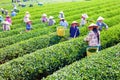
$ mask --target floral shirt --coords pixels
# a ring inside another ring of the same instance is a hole
[[[98,38],[97,35],[93,31],[90,31],[87,37],[85,38],[85,41],[88,41],[89,46],[100,46],[100,40],[98,41]],[[100,32],[99,32],[99,35],[100,35]],[[99,38],[100,39],[100,38]]]

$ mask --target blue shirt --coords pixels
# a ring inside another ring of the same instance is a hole
[[[31,29],[31,24],[26,24],[26,29],[29,30]]]
[[[0,20],[0,22],[4,21],[3,17],[1,15]]]
[[[60,21],[60,26],[65,26],[63,27],[67,28],[68,24],[66,21],[62,22],[64,21]]]
[[[12,12],[11,15],[12,16],[16,16],[16,12]]]
[[[72,27],[71,25],[70,30],[70,37],[74,37],[72,38],[77,37],[78,37],[80,33],[78,28],[76,27]]]
[[[99,30],[101,31],[104,26],[107,30],[108,29],[108,25],[102,22],[103,23],[100,22],[95,23],[99,26]]]

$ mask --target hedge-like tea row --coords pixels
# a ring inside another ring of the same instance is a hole
[[[52,34],[37,37],[29,39],[30,40],[22,41],[21,42],[5,47],[0,49],[0,64],[1,64],[12,59],[22,56],[26,54],[32,53],[33,52],[39,49],[40,49],[51,46],[52,45],[56,44],[60,42],[68,40],[66,37],[61,37],[57,36],[56,32],[54,33],[50,33]],[[69,36],[69,34],[66,34],[66,36]]]
[[[75,59],[79,59],[83,57],[84,57],[84,53],[86,52],[86,48],[87,46],[86,42],[83,41],[84,37],[80,37],[80,38],[73,39],[69,41],[64,42],[50,47],[42,49],[28,55],[23,56],[16,59],[14,59],[4,64],[0,65],[0,76],[5,79],[16,80],[33,80],[37,78],[41,79],[44,75],[44,77],[49,74],[50,74],[55,71],[59,69],[59,68],[71,63],[75,61],[77,60]],[[101,32],[101,39],[102,47],[105,48],[112,46],[120,42],[119,35],[120,37],[120,26],[118,25],[111,28],[107,31]],[[112,43],[109,45],[107,44]],[[108,38],[109,35],[109,40]],[[111,33],[112,31],[112,35]],[[107,32],[107,36],[106,34]]]
[[[45,79],[41,79],[44,80],[102,80],[100,79],[105,80],[119,80],[120,78],[120,43],[115,46],[104,50],[95,55],[91,56],[76,62],[70,65],[65,67],[66,68],[61,69],[58,71],[49,76]]]
[[[23,34],[19,34],[17,35],[11,36],[4,38],[0,39],[0,48],[4,47],[8,45],[10,45],[23,40],[27,40],[27,39],[39,36],[47,34],[51,32],[55,32],[56,31],[56,27],[54,26],[55,27],[50,27],[42,29],[43,28],[40,29],[31,31]]]
[[[20,34],[21,31],[25,31],[25,26],[24,28],[22,27],[21,28],[9,31],[4,32],[0,32],[0,38],[2,38],[15,35]],[[39,23],[41,24],[32,25],[35,26],[33,28],[34,30],[42,28],[43,29],[46,25],[47,24],[43,24]],[[20,25],[19,23],[19,26],[23,26],[22,24]],[[16,25],[15,24],[15,26],[16,26]]]

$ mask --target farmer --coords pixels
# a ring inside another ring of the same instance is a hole
[[[5,10],[5,15],[8,15],[8,10]]]
[[[2,8],[1,9],[1,13],[4,14],[5,14],[5,10]]]
[[[81,23],[80,21],[80,26],[84,26],[87,22],[86,20],[88,17],[88,15],[86,14],[82,14]]]
[[[10,26],[9,22],[5,21],[3,21],[2,24],[3,28],[3,32],[4,31],[10,30]]]
[[[43,14],[41,20],[43,22],[47,22],[48,20],[47,15],[45,14]]]
[[[13,5],[13,11],[18,12],[20,11],[18,10],[16,5],[14,3]]]
[[[7,14],[5,21],[7,21],[11,26],[12,22],[11,17],[8,15]]]
[[[12,18],[13,17],[16,16],[17,13],[16,12],[12,10],[11,13]]]
[[[99,26],[99,30],[101,31],[103,27],[105,27],[107,31],[108,27],[108,25],[103,22],[104,18],[100,16],[99,16],[97,20],[97,24],[96,22],[97,26]]]
[[[55,24],[55,20],[53,18],[55,17],[51,16],[50,15],[48,22],[48,26],[51,26]]]
[[[13,5],[13,10],[16,11],[17,9],[17,7],[14,3]]]
[[[30,31],[32,27],[32,21],[30,20],[29,19],[26,23],[26,32]]]
[[[64,26],[62,27],[66,28],[68,27],[68,22],[63,18],[61,18],[60,22],[60,26]]]
[[[90,31],[86,38],[83,40],[87,41],[89,46],[87,47],[98,47],[100,51],[100,33],[98,29],[99,28],[96,24],[92,23],[92,24],[88,26],[88,28]]]
[[[25,23],[30,20],[29,18],[31,17],[28,11],[27,11],[24,17],[24,21]]]
[[[63,11],[61,11],[60,13],[59,11],[59,16],[58,16],[61,20],[61,18],[65,18]]]
[[[73,38],[78,37],[80,33],[78,28],[79,24],[78,22],[74,21],[73,21],[70,28],[70,37]]]
[[[4,21],[4,17],[3,19],[2,15],[0,15],[0,23]]]

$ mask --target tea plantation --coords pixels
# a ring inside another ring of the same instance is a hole
[[[2,30],[2,26],[0,23],[0,80],[120,80],[120,0],[88,0],[84,1],[80,0],[81,1],[77,0],[76,2],[69,2],[50,4],[43,4],[43,6],[40,6],[36,4],[35,3],[33,7],[17,7],[21,10],[20,11],[15,17],[12,17],[12,21],[11,30],[9,31],[4,31]],[[99,16],[101,16],[105,18],[104,22],[109,26],[108,30],[103,29],[100,33],[100,40],[101,42],[102,50],[97,53],[97,54],[90,56],[86,56],[86,49],[88,45],[84,40],[89,31],[88,30],[88,26],[92,23],[96,23],[96,21]],[[76,21],[80,22],[81,16],[83,13],[87,13],[89,16],[90,23],[89,21],[84,27],[79,27],[80,32],[80,36],[76,38],[70,39],[69,38],[69,31],[70,25],[72,21]],[[59,21],[60,21],[58,17],[60,11],[63,11],[65,15],[65,19],[68,21],[69,25],[65,32],[65,36],[61,37],[57,36],[56,30],[59,25]],[[25,14],[26,11],[29,11],[31,16],[30,20],[32,20],[32,30],[28,32],[25,32],[25,23],[23,22],[23,18]],[[46,13],[48,17],[49,16],[53,16],[56,21],[55,25],[49,27],[47,23],[41,23],[40,19],[43,13]],[[7,4],[3,6],[3,2],[4,1],[0,2],[0,7],[2,7],[6,9],[11,10],[12,4],[8,5],[7,1],[5,0]],[[0,15],[2,15],[1,12]]]

